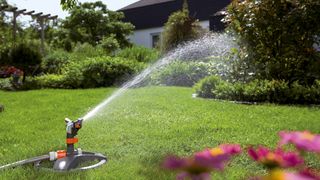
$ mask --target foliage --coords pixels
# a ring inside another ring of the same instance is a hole
[[[12,84],[10,78],[3,78],[5,79],[0,78],[0,90],[13,90],[14,89]]]
[[[115,51],[120,48],[120,45],[117,40],[115,35],[113,34],[112,34],[108,37],[103,37],[103,38],[100,43],[100,45],[104,51],[107,52],[105,53],[109,55],[111,54]]]
[[[11,24],[7,22],[7,17],[3,10],[2,12],[1,10],[0,15],[0,54],[3,53],[4,50],[8,49],[11,45],[12,35],[12,31],[10,25]],[[7,1],[5,0],[0,0],[0,5],[8,5]]]
[[[159,54],[157,50],[153,49],[146,48],[141,46],[131,46],[133,47],[129,47],[122,50],[117,53],[116,56],[128,59],[132,59],[140,62],[144,62],[146,63],[153,62],[159,58]]]
[[[319,82],[317,79],[314,84],[310,86],[303,85],[296,81],[289,85],[289,83],[285,81],[273,80],[272,81],[266,80],[254,80],[248,83],[240,83],[242,82],[231,83],[224,81],[215,76],[210,76],[198,82],[195,86],[196,93],[201,97],[208,98],[215,98],[220,99],[241,101],[254,102],[267,102],[285,104],[320,104],[320,89]]]
[[[27,74],[31,74],[30,75],[40,66],[42,59],[41,55],[38,49],[32,47],[32,44],[27,44],[21,43],[12,49],[12,50],[10,54],[10,58],[9,62],[7,62],[8,65],[12,65],[22,70],[23,70],[24,73],[23,80],[24,81]]]
[[[192,17],[189,15],[189,11],[187,7],[184,7],[182,10],[175,12],[171,15],[170,15],[168,20],[161,35],[161,43],[160,47],[162,52],[164,53],[169,51],[174,48],[178,45],[189,40],[190,40],[194,39],[200,36],[203,31],[197,20]]]
[[[63,10],[70,10],[71,9],[77,4],[78,0],[60,0],[60,4],[61,4]]]
[[[319,79],[320,75],[320,58],[319,53],[314,49],[314,44],[319,44],[319,38],[315,37],[320,34],[320,23],[318,23],[320,16],[319,10],[320,8],[320,1],[298,0],[275,1],[273,0],[250,0],[238,1],[234,0],[229,7],[227,19],[230,23],[229,28],[239,37],[240,49],[240,53],[243,59],[251,68],[256,70],[255,77],[270,80],[274,79],[279,80],[286,80],[290,84],[297,80],[305,84],[312,84],[315,79]]]
[[[111,86],[118,85],[124,82],[125,80],[144,68],[145,64],[143,63],[132,60],[128,61],[127,59],[116,57],[101,56],[103,57],[98,57],[88,58],[84,60],[76,62],[77,61],[68,61],[68,63],[63,65],[64,67],[59,70],[60,74],[47,74],[31,78],[28,78],[21,89],[24,90],[28,89],[49,88],[63,88],[67,89],[84,88],[106,87]]]
[[[151,74],[149,81],[150,84],[155,85],[179,86],[182,86],[191,87],[197,82],[207,76],[212,75],[213,72],[214,74],[214,70],[210,64],[194,62],[186,62],[176,61],[166,66],[161,68],[157,71]]]
[[[84,87],[81,85],[84,83],[82,83],[84,79],[83,75],[82,66],[83,62],[70,62],[63,70],[63,74],[65,77],[64,76],[63,88],[72,88],[72,89]]]
[[[129,43],[127,37],[132,31],[134,27],[132,24],[123,22],[121,20],[124,16],[122,12],[117,12],[108,10],[105,4],[100,1],[90,3],[88,2],[84,3],[80,3],[72,8],[69,12],[70,14],[63,23],[63,27],[68,31],[68,35],[72,41],[76,43],[78,42],[83,43],[87,42],[94,46],[98,44],[105,38],[109,38],[113,37],[121,47],[126,47]]]
[[[55,74],[61,74],[62,72],[63,67],[64,67],[68,64],[70,60],[69,55],[67,52],[61,50],[57,50],[52,52],[45,57],[44,58],[42,62],[41,67],[44,73]]]
[[[0,65],[5,65],[9,63],[10,61],[10,48],[6,47],[8,48],[1,49],[3,50],[0,52]]]
[[[96,57],[105,56],[106,54],[105,50],[100,46],[97,46],[95,47],[88,43],[84,43],[82,44],[78,43],[74,48],[73,52],[70,54],[70,58],[74,61],[81,61],[85,60],[90,57]]]
[[[216,88],[221,82],[222,81],[220,77],[216,76],[209,76],[201,80],[196,84],[195,84],[194,88],[198,96],[206,98],[216,98],[216,94],[213,93],[213,90],[217,89]]]
[[[63,88],[64,82],[65,80],[63,75],[48,74],[48,75],[39,76],[34,78],[33,80],[36,82],[38,87],[45,88]]]
[[[82,64],[81,70],[83,74],[83,85],[85,88],[102,87],[106,87],[114,85],[123,83],[126,78],[130,77],[136,73],[143,68],[143,64],[132,60],[128,61],[125,59],[120,58],[102,57],[95,58],[90,58]]]

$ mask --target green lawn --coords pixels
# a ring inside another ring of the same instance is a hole
[[[164,87],[152,87],[150,88],[140,88],[131,90],[112,103],[107,109],[94,119],[85,123],[79,134],[79,145],[83,150],[100,152],[108,156],[109,162],[101,168],[85,172],[69,173],[54,173],[34,170],[31,166],[27,166],[0,172],[0,179],[129,179],[174,179],[174,174],[161,170],[159,164],[165,155],[172,153],[180,155],[189,155],[194,152],[223,143],[239,143],[245,145],[261,144],[274,147],[278,139],[277,132],[281,130],[303,130],[308,129],[315,133],[319,133],[320,108],[289,106],[264,105],[250,106],[212,100],[191,98],[192,90],[188,88]],[[82,116],[107,96],[111,94],[114,89],[95,89],[93,90],[41,90],[21,92],[0,92],[0,104],[5,105],[5,112],[0,113],[0,165],[34,156],[41,155],[50,151],[64,148],[65,129],[64,118],[69,117],[74,119]],[[240,179],[254,173],[263,173],[264,170],[255,165],[250,159],[243,155],[234,159],[224,175],[219,175],[216,179]],[[320,168],[320,162],[310,157],[310,165],[316,168]]]

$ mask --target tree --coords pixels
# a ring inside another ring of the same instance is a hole
[[[63,10],[69,10],[73,8],[78,2],[77,0],[60,0],[60,4],[61,4]]]
[[[203,30],[196,19],[192,17],[190,17],[188,7],[187,1],[184,1],[183,7],[182,10],[180,10],[171,14],[166,24],[165,25],[163,33],[161,35],[161,42],[160,47],[162,52],[164,53],[176,47],[177,45],[186,41],[194,39],[200,36],[203,31]]]
[[[123,47],[129,45],[129,40],[128,42],[127,36],[131,33],[134,28],[133,24],[121,22],[121,20],[124,16],[122,12],[116,12],[108,10],[106,6],[100,1],[92,3],[81,3],[70,10],[70,15],[63,23],[63,28],[69,30],[69,35],[70,39],[74,42],[80,42],[82,43],[87,42],[94,46],[99,44],[104,38],[113,37],[118,41],[120,47]]]
[[[24,72],[23,77],[23,81],[24,83],[27,74],[32,74],[32,73],[41,63],[42,58],[38,48],[32,48],[34,47],[30,44],[19,43],[16,47],[15,46],[12,50],[10,54],[10,58],[8,62],[7,61],[7,65],[12,65],[20,69]]]
[[[10,43],[7,42],[9,42],[8,37],[11,37],[10,25],[6,22],[6,16],[4,12],[5,11],[1,11],[0,14],[0,57],[2,52],[3,53]],[[0,5],[8,5],[7,1],[5,0],[0,0]]]
[[[240,1],[234,0],[229,7],[227,19],[230,23],[229,28],[239,38],[240,48],[240,53],[243,57],[243,61],[250,65],[256,72],[256,77],[266,79],[270,79],[286,80],[290,83],[297,80],[303,83],[312,84],[314,79],[320,79],[320,56],[313,46],[316,43],[320,43],[319,39],[315,38],[320,34],[320,22],[319,24],[320,15],[319,11],[320,7],[320,0],[286,0],[282,1],[268,0],[246,0]]]

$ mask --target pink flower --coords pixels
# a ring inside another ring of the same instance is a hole
[[[310,169],[306,169],[302,171],[301,170],[300,175],[307,177],[312,178],[316,180],[320,180],[320,172],[318,171],[317,171]]]
[[[280,143],[279,141],[279,146],[283,146],[283,145],[291,143],[295,145],[299,150],[311,151],[312,152],[320,153],[320,135],[318,134],[312,134],[308,131],[300,132],[297,131],[291,132],[280,131],[279,135],[281,138]]]
[[[299,165],[303,163],[303,159],[295,152],[285,152],[280,149],[278,149],[274,151],[272,151],[265,147],[260,146],[260,147],[256,149],[256,150],[251,147],[248,149],[248,153],[251,158],[269,168],[283,167],[284,168],[293,167]]]
[[[241,149],[239,145],[224,144],[216,148],[210,149],[195,153],[193,156],[185,158],[180,158],[175,156],[171,156],[167,157],[163,164],[163,166],[167,169],[173,170],[177,170],[182,172],[177,177],[177,179],[184,179],[189,177],[193,180],[199,180],[210,179],[210,172],[216,170],[223,170],[225,164],[232,156],[237,154],[241,152]]]
[[[219,146],[225,153],[231,155],[235,155],[241,153],[241,149],[240,145],[236,144],[223,144]]]
[[[319,179],[299,173],[290,172],[279,170],[272,170],[268,175],[260,177],[255,177],[251,179],[253,180],[319,180]]]

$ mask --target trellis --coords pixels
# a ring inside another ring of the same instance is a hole
[[[36,11],[28,11],[25,9],[18,9],[17,7],[13,7],[8,5],[0,5],[0,13],[1,11],[5,12],[9,12],[13,13],[12,24],[13,22],[13,40],[14,46],[16,42],[17,24],[17,17],[19,17],[21,15],[25,15],[30,16],[34,19],[36,19],[40,26],[41,30],[41,53],[44,53],[44,49],[45,33],[45,22],[52,20],[54,23],[57,22],[58,15],[52,16],[50,15],[52,14],[45,14],[44,16],[42,12],[36,13],[34,12]]]

